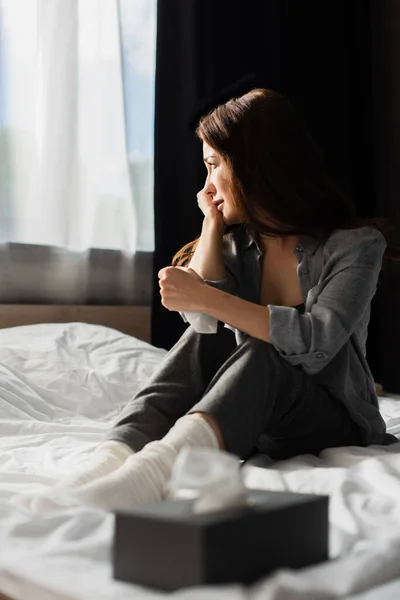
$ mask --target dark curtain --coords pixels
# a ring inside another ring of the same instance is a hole
[[[329,168],[343,186],[354,197],[360,216],[379,215],[376,196],[374,137],[374,118],[370,4],[368,0],[301,1],[288,0],[158,0],[158,24],[155,125],[155,248],[152,318],[152,344],[168,349],[176,342],[186,327],[179,315],[161,306],[157,274],[159,269],[170,264],[172,256],[179,248],[200,234],[202,217],[196,202],[196,193],[203,185],[205,174],[200,143],[189,126],[193,114],[203,100],[250,72],[256,73],[258,84],[287,94],[303,118],[322,149]],[[376,381],[382,381],[382,347],[381,324],[377,308],[383,293],[381,283],[372,304],[367,351],[367,358]]]
[[[204,186],[205,170],[202,160],[202,147],[189,125],[200,102],[220,88],[229,84],[258,65],[268,74],[266,81],[272,87],[280,87],[279,26],[278,2],[253,2],[247,3],[228,0],[158,0],[155,126],[155,244],[152,319],[152,343],[168,349],[177,341],[186,326],[179,315],[168,311],[161,305],[157,274],[160,268],[169,265],[173,255],[179,248],[199,235],[203,216],[197,206],[196,194]]]
[[[372,65],[373,81],[374,126],[376,185],[376,204],[379,213],[389,218],[395,228],[393,235],[398,241],[400,237],[400,108],[400,38],[399,34],[400,14],[400,3],[396,0],[371,0]],[[391,262],[384,272],[382,279],[382,291],[378,299],[380,320],[378,344],[381,381],[384,389],[387,393],[400,394],[400,374],[399,370],[400,352],[399,346],[400,334],[400,264]]]

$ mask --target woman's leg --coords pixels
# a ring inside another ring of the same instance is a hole
[[[136,503],[158,501],[163,499],[174,459],[184,445],[216,448],[221,447],[217,436],[223,441],[223,447],[245,460],[257,452],[266,452],[276,459],[305,452],[318,452],[328,446],[359,445],[358,433],[340,403],[331,398],[322,387],[315,385],[312,378],[300,368],[290,365],[279,355],[271,344],[250,337],[232,351],[212,378],[199,401],[187,409],[188,414],[178,419],[162,440],[150,442],[138,453],[128,457],[120,469],[103,478],[72,491],[71,499],[109,510],[124,509]]]
[[[160,367],[146,384],[124,408],[117,422],[86,462],[79,468],[43,494],[27,495],[16,498],[16,502],[34,512],[46,513],[56,509],[61,505],[60,499],[73,490],[101,479],[120,469],[131,455],[139,451],[150,442],[164,437],[178,419],[188,411],[190,407],[198,401],[215,373],[236,345],[234,333],[220,325],[215,335],[199,334],[190,326],[167,354]],[[208,436],[207,446],[215,435],[212,429]],[[199,445],[203,443],[202,430],[200,422],[200,434]]]
[[[344,406],[322,387],[314,383],[313,378],[297,366],[292,366],[280,356],[272,345],[261,340],[250,337],[233,351],[211,381],[202,398],[189,412],[203,414],[217,424],[226,449],[245,460],[257,453],[267,454],[271,458],[277,460],[304,453],[319,453],[323,448],[350,445],[362,445],[359,428],[353,422]]]
[[[174,423],[201,399],[210,381],[229,355],[236,347],[235,337],[232,331],[220,325],[215,335],[198,334],[190,325],[164,358],[160,366],[145,385],[126,405],[119,416],[117,422],[107,434],[106,439],[124,443],[138,453],[148,442],[160,439],[165,436]]]
[[[118,471],[93,483],[78,489],[75,494],[76,500],[109,510],[123,509],[137,503],[160,501],[165,495],[166,487],[176,455],[183,446],[220,448],[222,439],[222,447],[246,460],[256,450],[263,452],[271,450],[277,459],[302,452],[320,451],[324,447],[359,443],[358,434],[341,405],[335,401],[302,370],[289,364],[280,357],[272,345],[253,338],[249,338],[233,350],[209,383],[201,400],[187,411],[190,413],[178,419],[162,440],[148,443],[142,451],[130,457]],[[296,438],[297,442],[286,447],[284,443],[278,444],[280,436]]]

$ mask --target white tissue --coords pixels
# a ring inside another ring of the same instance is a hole
[[[205,448],[184,447],[178,455],[174,463],[169,485],[170,498],[195,498],[192,509],[194,513],[206,513],[236,507],[247,506],[246,488],[241,475],[239,458],[224,451]]]
[[[218,325],[218,320],[204,313],[198,312],[184,312],[186,319],[195,330],[197,333],[216,334]]]

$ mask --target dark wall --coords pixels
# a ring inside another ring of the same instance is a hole
[[[157,274],[159,269],[169,264],[174,253],[185,243],[193,239],[200,233],[202,217],[196,202],[196,193],[202,187],[205,175],[201,154],[201,145],[189,127],[191,116],[203,98],[250,72],[256,73],[259,84],[287,94],[302,115],[322,150],[329,168],[354,199],[361,217],[386,213],[382,204],[377,205],[376,185],[372,45],[370,6],[369,0],[326,0],[322,1],[264,0],[159,0],[156,90],[155,220],[156,240],[152,325],[154,344],[169,349],[178,339],[186,327],[177,313],[172,313],[163,308],[160,302]],[[380,382],[382,365],[379,357],[378,338],[381,322],[376,298],[373,302],[368,347],[368,360],[376,380]]]

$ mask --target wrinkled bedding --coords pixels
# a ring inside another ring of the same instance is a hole
[[[0,330],[0,590],[16,600],[109,599],[125,600],[163,598],[162,592],[113,581],[110,561],[114,519],[112,514],[86,507],[72,507],[46,517],[34,516],[10,502],[11,497],[23,491],[43,490],[74,470],[91,452],[111,425],[128,399],[142,386],[163,358],[165,351],[106,327],[79,323],[34,325]],[[327,449],[318,458],[306,455],[277,463],[265,469],[245,465],[243,472],[247,486],[268,489],[330,494],[330,562],[298,571],[282,570],[248,588],[237,584],[188,589],[171,594],[182,600],[279,600],[344,597],[360,600],[400,599],[400,442],[389,447]],[[382,397],[379,402],[390,432],[400,437],[400,400]]]

